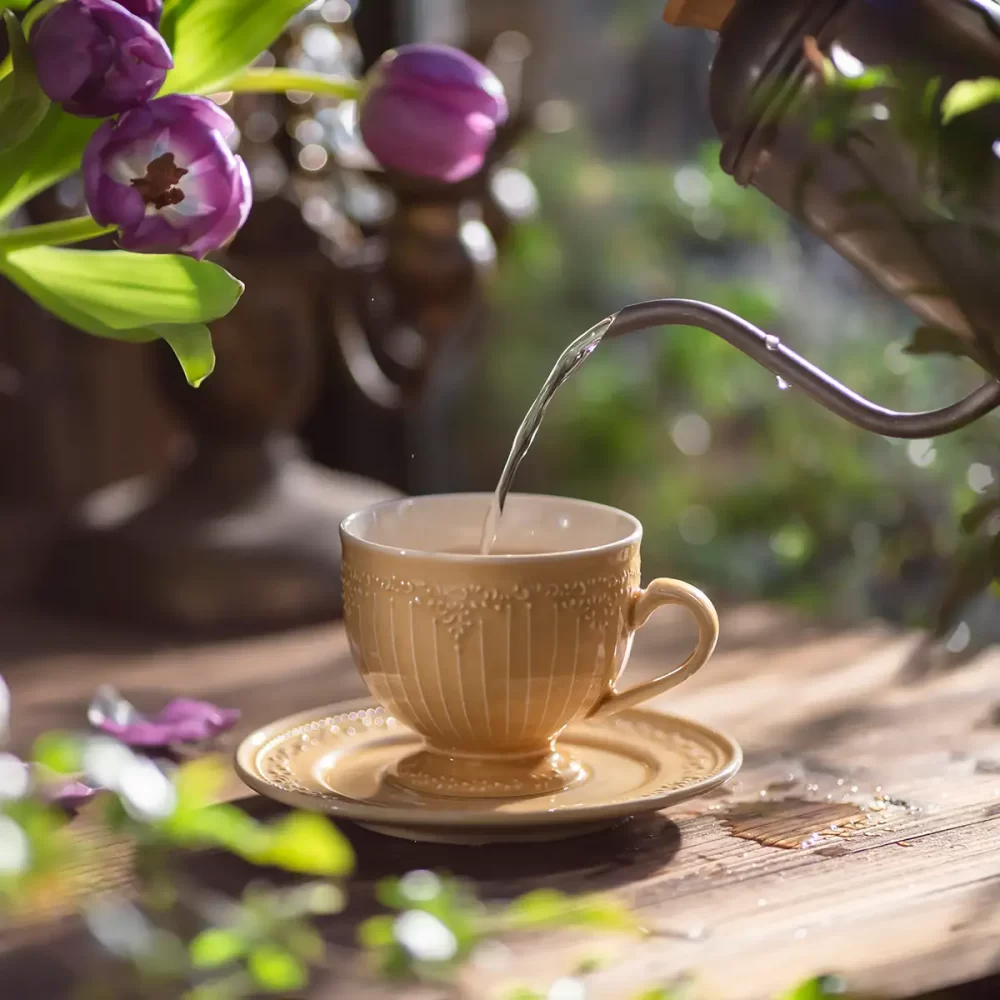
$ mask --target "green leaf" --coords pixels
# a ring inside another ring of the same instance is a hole
[[[253,863],[264,863],[258,859],[265,857],[271,843],[268,830],[238,807],[230,803],[191,809],[179,809],[160,825],[160,829],[177,844],[183,846],[215,846],[226,850]]]
[[[43,733],[37,740],[32,748],[31,759],[51,771],[61,774],[72,774],[82,770],[82,745],[80,740],[68,733],[57,731]]]
[[[507,991],[503,996],[503,1000],[545,1000],[546,996],[544,993],[534,990],[528,987],[518,986]]]
[[[128,330],[153,324],[181,324],[204,323],[223,316],[235,306],[244,288],[243,284],[216,264],[179,255],[135,254],[122,251],[94,251],[42,246],[10,252],[0,262],[0,268],[44,307],[57,311],[50,303],[64,302],[114,330]]]
[[[213,372],[216,360],[210,330],[204,324],[164,325],[158,324],[150,327],[168,343],[181,365],[188,383],[197,388]]]
[[[805,981],[784,995],[780,1000],[822,1000],[833,997],[842,997],[845,992],[845,987],[843,982],[839,977],[824,975]]]
[[[0,253],[0,272],[18,285],[41,306],[63,321],[93,336],[136,343],[145,343],[157,339],[157,334],[148,329],[116,330],[92,316],[71,301],[46,294],[45,288],[33,281],[30,273],[23,273],[11,265],[11,255],[5,256]]]
[[[174,92],[209,93],[222,89],[224,82],[250,64],[282,34],[289,20],[307,6],[309,0],[228,0],[182,0],[173,4],[164,19],[163,34],[171,40],[175,67],[168,75],[161,94]]]
[[[6,27],[13,66],[13,72],[0,82],[0,154],[18,146],[26,140],[45,117],[51,103],[41,89],[36,75],[33,55],[28,45],[17,17],[7,9],[3,14]]]
[[[226,767],[218,756],[210,756],[186,763],[175,772],[173,779],[177,795],[177,811],[196,809],[215,804],[218,800],[218,794],[226,778]]]
[[[58,105],[52,104],[39,125],[16,149],[16,153],[0,156],[0,219],[4,218],[35,195],[68,176],[78,169],[85,146],[99,125],[99,121],[70,116]]]
[[[961,523],[962,530],[968,534],[973,534],[987,522],[994,513],[1000,513],[1000,495],[994,494],[979,501],[962,516]]]
[[[522,930],[547,927],[587,926],[603,930],[637,932],[641,927],[625,906],[613,899],[601,896],[570,897],[554,889],[540,889],[528,893],[511,902],[502,914],[503,925],[510,930]]]
[[[200,970],[215,969],[233,963],[247,952],[247,943],[244,938],[232,931],[218,928],[211,928],[197,935],[191,942],[189,948],[191,963],[194,968]]]
[[[269,864],[293,872],[325,876],[344,876],[350,873],[354,866],[354,853],[348,841],[327,818],[314,813],[296,812],[282,819],[269,828],[270,842],[266,852],[260,863]]]
[[[304,914],[321,915],[329,915],[341,912],[345,904],[345,897],[343,892],[338,886],[328,883],[315,883],[301,886],[291,890],[287,897],[288,906],[292,914],[296,916]]]
[[[395,918],[385,915],[379,915],[363,921],[358,928],[357,934],[359,943],[366,949],[375,950],[391,947],[395,942],[395,933],[394,928]]]
[[[286,930],[284,937],[285,943],[291,952],[304,961],[312,963],[318,963],[323,959],[326,949],[326,945],[322,937],[312,926],[304,922],[299,922]]]
[[[269,944],[257,947],[250,953],[247,963],[248,969],[257,985],[268,992],[281,993],[291,990],[302,989],[308,982],[307,971],[304,964],[288,951],[275,945]]]
[[[444,902],[448,907],[459,894],[457,883],[449,879],[443,879],[432,872],[424,870],[416,870],[407,873],[402,877],[389,876],[380,880],[376,886],[376,898],[384,907],[402,910],[412,908],[427,909],[437,913],[441,912],[438,902]]]
[[[677,1000],[677,996],[676,992],[670,989],[662,987],[657,987],[645,991],[634,998],[634,1000]]]
[[[976,79],[960,81],[952,86],[943,99],[941,105],[942,122],[947,124],[956,118],[979,109],[1000,99],[1000,79],[989,77],[984,77]]]

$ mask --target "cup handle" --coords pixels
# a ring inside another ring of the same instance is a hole
[[[611,716],[657,696],[677,686],[698,671],[713,654],[719,637],[719,620],[715,607],[703,592],[682,581],[661,578],[653,581],[644,589],[635,592],[631,598],[629,630],[634,631],[642,627],[655,611],[667,605],[682,605],[692,612],[698,627],[698,642],[695,650],[681,665],[659,678],[639,684],[620,692],[613,689],[606,693],[587,717],[591,718]]]

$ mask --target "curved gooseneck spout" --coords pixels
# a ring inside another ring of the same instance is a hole
[[[743,319],[723,309],[702,302],[680,299],[658,299],[632,304],[618,312],[604,335],[605,340],[634,331],[670,325],[699,327],[719,336],[770,371],[826,408],[858,427],[887,437],[917,439],[930,438],[960,429],[1000,406],[1000,381],[990,380],[958,402],[937,410],[914,413],[900,413],[876,405],[834,379],[786,346],[777,337],[767,334]]]

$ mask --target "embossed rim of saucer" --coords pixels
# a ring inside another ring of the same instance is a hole
[[[260,794],[288,805],[362,823],[393,827],[478,830],[519,829],[543,826],[571,826],[619,820],[642,812],[653,811],[702,795],[733,777],[742,765],[742,750],[734,740],[712,727],[678,716],[645,709],[629,709],[610,719],[572,723],[564,735],[582,734],[585,739],[587,730],[612,729],[617,742],[629,742],[629,730],[644,728],[646,741],[651,733],[686,736],[715,750],[719,762],[709,773],[692,780],[664,784],[609,800],[546,808],[546,796],[540,796],[538,810],[513,812],[470,812],[450,807],[447,797],[424,796],[412,808],[368,803],[326,791],[299,790],[279,785],[262,770],[262,762],[291,740],[301,743],[335,731],[334,726],[354,729],[361,720],[361,737],[367,742],[416,735],[370,697],[325,706],[292,715],[263,726],[244,739],[236,750],[235,767],[240,779]],[[382,717],[378,729],[363,720],[367,712]],[[335,742],[342,742],[343,734],[338,732]],[[663,756],[676,751],[663,749]]]

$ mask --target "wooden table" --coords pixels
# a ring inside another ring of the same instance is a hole
[[[471,849],[412,844],[349,828],[360,859],[350,909],[326,927],[331,941],[349,946],[357,919],[375,911],[371,886],[380,875],[417,868],[444,868],[476,879],[484,896],[501,899],[543,885],[570,891],[611,890],[632,906],[653,934],[644,940],[561,933],[514,940],[501,967],[472,970],[470,993],[509,974],[538,987],[568,972],[583,955],[604,954],[611,962],[588,979],[588,997],[625,1000],[638,990],[691,972],[715,1000],[754,1000],[774,995],[808,973],[839,972],[854,986],[907,996],[988,976],[1000,969],[1000,729],[995,707],[1000,700],[1000,653],[989,653],[967,666],[913,680],[903,668],[918,639],[877,626],[849,632],[824,630],[768,608],[746,607],[723,612],[724,636],[718,655],[699,677],[668,697],[669,708],[722,727],[743,743],[745,768],[728,789],[679,809],[638,819],[609,832],[558,844]],[[279,715],[363,693],[339,625],[268,639],[192,647],[25,616],[0,620],[3,669],[14,696],[14,740],[22,749],[41,728],[80,726],[84,707],[98,682],[114,683],[143,706],[154,708],[174,693],[201,696],[244,710],[240,734]],[[71,924],[50,922],[3,938],[0,972],[3,998],[68,996],[61,960],[82,945]],[[631,671],[653,673],[692,639],[683,623],[665,614],[638,636]],[[348,963],[318,982],[309,996],[322,1000],[427,996],[360,980]],[[95,890],[128,881],[128,846],[109,843],[100,870],[91,873]],[[249,870],[215,857],[204,870],[237,889]],[[859,821],[838,805],[845,795],[874,808]],[[811,847],[773,846],[804,841]]]

